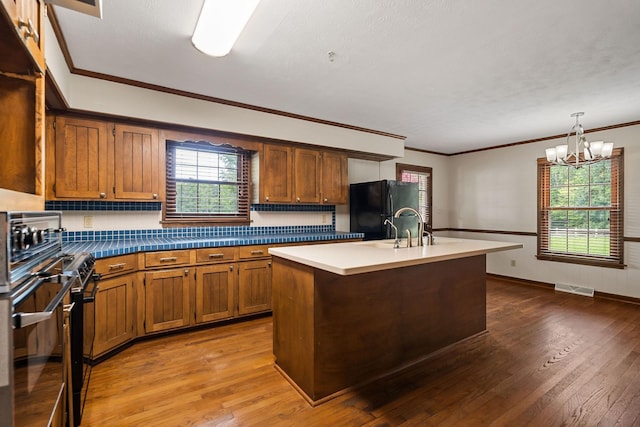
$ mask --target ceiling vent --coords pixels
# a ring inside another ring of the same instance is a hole
[[[93,16],[102,19],[102,0],[45,0],[45,2],[51,4],[62,7],[70,9],[75,11]]]

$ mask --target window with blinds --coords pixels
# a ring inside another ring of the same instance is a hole
[[[623,165],[623,148],[615,149],[610,159],[577,168],[550,164],[546,159],[538,159],[538,242],[537,255],[538,259],[623,268],[624,264],[623,249],[623,186],[624,182]]]
[[[396,180],[406,182],[411,182],[418,183],[418,193],[419,197],[418,204],[418,210],[422,216],[425,222],[425,230],[431,230],[433,225],[432,218],[432,168],[426,167],[403,164],[396,164]]]
[[[167,149],[166,162],[167,166],[166,181],[167,193],[166,197],[165,222],[249,223],[250,152],[225,146],[217,146],[207,142],[179,142],[167,141]]]

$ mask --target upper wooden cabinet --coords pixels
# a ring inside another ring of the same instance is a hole
[[[326,204],[334,204],[336,205],[348,203],[348,162],[347,155],[344,153],[326,151],[322,153],[321,192],[322,202]]]
[[[161,154],[157,129],[143,127],[119,125],[115,124],[115,169],[114,178],[115,198],[120,199],[155,200],[160,199],[160,159],[165,157]]]
[[[342,153],[303,148],[294,148],[289,146],[265,144],[260,161],[259,203],[346,204],[348,196],[347,155]]]
[[[34,68],[39,72],[44,73],[46,69],[44,58],[44,30],[45,10],[46,6],[44,0],[0,0],[3,9],[0,14],[4,13],[5,17],[11,22],[10,32],[16,33],[12,38],[20,41],[22,48],[29,55],[15,55],[14,58],[19,60],[11,67],[19,66],[23,69],[18,70],[14,69],[4,71],[24,72]],[[22,62],[25,57],[31,58],[26,62]]]
[[[55,197],[60,198],[105,199],[109,196],[108,183],[109,159],[108,161],[109,137],[107,123],[98,121],[60,117],[55,120],[55,152],[55,163],[46,169],[55,170]],[[54,141],[48,141],[48,145]]]
[[[293,156],[291,147],[278,145],[265,144],[261,157],[260,168],[260,202],[265,203],[291,203],[293,195],[293,182],[291,179],[293,168]]]
[[[0,150],[4,159],[0,171],[0,210],[41,210],[44,206],[44,132],[45,128],[44,75],[43,44],[41,27],[45,10],[43,1],[29,0],[0,0]],[[31,19],[31,26],[38,35],[37,51],[31,54],[28,49],[34,43],[31,36],[26,37],[27,27],[21,27],[19,22],[27,22],[26,26]]]
[[[315,204],[320,203],[321,199],[320,195],[321,173],[321,153],[316,150],[294,148],[294,173],[293,177],[294,197],[293,201],[297,203],[310,203]]]
[[[163,169],[160,165],[164,160],[164,153],[160,148],[158,129],[117,124],[98,120],[59,116],[49,119],[47,146],[47,199],[62,199],[145,200],[163,200]]]

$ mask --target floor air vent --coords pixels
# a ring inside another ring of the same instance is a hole
[[[556,283],[555,286],[555,290],[584,296],[593,297],[594,295],[594,289],[590,288],[572,285]]]

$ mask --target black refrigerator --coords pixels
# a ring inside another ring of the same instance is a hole
[[[418,220],[412,213],[404,213],[398,218],[393,218],[394,212],[403,207],[410,207],[418,211],[418,184],[389,180],[350,184],[350,231],[364,233],[366,240],[385,239],[394,238],[394,233],[390,225],[384,225],[385,219],[391,220],[398,229],[398,234],[400,238],[406,237],[406,229],[410,229],[412,237],[417,237],[418,231]]]

